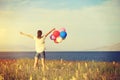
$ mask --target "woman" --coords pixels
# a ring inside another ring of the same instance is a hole
[[[35,40],[35,46],[36,52],[34,60],[35,60],[34,63],[34,68],[35,70],[38,65],[38,60],[40,56],[41,58],[42,68],[44,71],[45,63],[45,40],[48,35],[53,31],[56,29],[54,28],[51,30],[47,33],[48,34],[42,35],[42,31],[40,30],[37,31],[37,38],[36,36],[32,36],[32,35],[21,32],[19,33],[22,35],[24,35],[31,38]]]

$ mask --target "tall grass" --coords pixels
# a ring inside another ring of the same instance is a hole
[[[41,63],[39,59],[39,68],[35,70],[34,71],[33,66],[34,60],[32,59],[23,59],[11,60],[1,59],[0,62],[0,80],[120,80],[120,63],[118,62],[104,62],[86,61],[73,61],[55,60],[46,60],[46,65],[44,73],[41,68]]]

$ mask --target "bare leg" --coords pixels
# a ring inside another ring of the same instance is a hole
[[[34,59],[34,68],[35,70],[38,65],[38,58],[36,56]]]
[[[41,61],[42,65],[42,70],[44,73],[45,67],[45,50],[42,55]]]
[[[45,68],[45,59],[43,58],[41,58],[42,68],[43,72]]]

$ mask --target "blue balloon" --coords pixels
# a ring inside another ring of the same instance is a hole
[[[67,34],[65,31],[61,31],[63,32],[60,32],[60,38],[61,36],[64,40],[66,38]]]

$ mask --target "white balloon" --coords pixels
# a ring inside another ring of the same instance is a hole
[[[59,43],[61,43],[63,40],[60,36],[56,38],[56,41]]]

